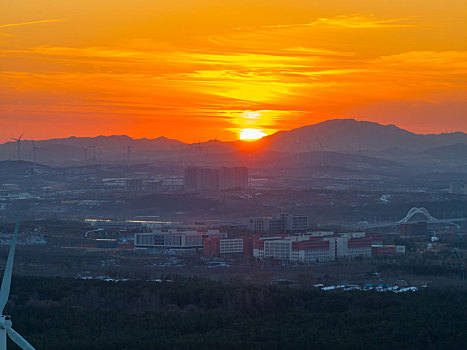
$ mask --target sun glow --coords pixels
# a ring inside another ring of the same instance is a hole
[[[248,129],[244,129],[240,130],[240,137],[239,135],[240,140],[248,141],[257,140],[267,135],[268,134],[264,133],[261,129],[256,129],[246,128]]]
[[[0,143],[11,141],[10,137],[24,132],[34,139],[125,134],[138,138],[163,136],[189,143],[217,139],[225,141],[249,140],[343,116],[432,133],[453,129],[467,131],[465,112],[467,58],[465,20],[467,2],[460,0],[428,1],[400,1],[396,2],[359,0],[349,1],[221,0],[145,1],[102,0],[98,1],[21,0],[0,8]],[[263,142],[241,142],[249,149]]]

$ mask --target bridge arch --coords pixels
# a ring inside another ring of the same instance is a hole
[[[432,216],[427,210],[426,208],[419,208],[413,207],[415,208],[411,208],[407,215],[397,223],[403,224],[401,223],[408,223],[414,216],[419,214],[425,217],[427,223],[439,223],[440,221]]]
[[[427,223],[445,223],[454,225],[458,227],[459,225],[456,224],[447,220],[439,220],[434,217],[428,212],[426,208],[419,208],[413,207],[415,208],[411,208],[407,215],[402,219],[398,221],[398,224],[402,224],[409,223],[412,218],[416,215],[421,215],[425,217]]]

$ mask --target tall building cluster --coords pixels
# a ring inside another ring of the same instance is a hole
[[[125,188],[128,193],[135,194],[149,194],[163,192],[173,192],[182,191],[184,188],[184,181],[182,177],[178,176],[169,176],[162,178],[158,179],[144,180],[139,178],[135,178],[125,179]]]
[[[274,234],[291,233],[295,233],[306,232],[308,228],[308,217],[301,215],[294,215],[286,213],[282,213],[280,214],[276,214],[271,217],[256,217],[250,218],[248,224],[248,228],[250,232],[259,233],[270,233]]]

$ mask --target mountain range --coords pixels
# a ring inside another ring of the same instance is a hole
[[[312,125],[308,125],[288,131],[281,131],[265,138],[269,140],[268,149],[292,151],[298,147],[303,150],[313,149],[318,150],[330,150],[338,152],[355,153],[366,151],[382,151],[392,148],[397,148],[413,152],[421,152],[433,148],[460,143],[467,144],[467,134],[459,132],[426,135],[413,133],[393,125],[382,125],[374,122],[364,121],[357,121],[353,119],[335,119]]]
[[[373,122],[350,119],[335,119],[286,131],[281,131],[254,142],[245,142],[241,141],[225,142],[215,140],[191,144],[163,137],[152,139],[134,139],[125,135],[100,136],[96,137],[74,137],[35,141],[37,162],[57,166],[67,166],[100,163],[126,163],[129,157],[131,163],[164,161],[190,164],[196,162],[209,164],[235,160],[235,164],[241,164],[244,159],[254,157],[272,159],[290,157],[290,154],[325,152],[330,153],[343,153],[369,157],[400,161],[418,159],[454,162],[467,165],[467,134],[459,132],[426,135],[413,133],[393,125],[383,125]],[[0,145],[0,160],[17,160],[17,142],[8,142]],[[33,146],[29,140],[23,140],[20,145],[21,159],[33,161]]]

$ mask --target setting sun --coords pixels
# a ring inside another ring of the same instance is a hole
[[[244,141],[252,140],[256,140],[261,138],[267,135],[268,134],[264,133],[261,129],[254,129],[249,128],[245,129],[242,129],[240,133],[240,140],[246,140]]]
[[[253,140],[278,132],[337,118],[350,118],[397,125],[406,129],[434,133],[450,130],[467,131],[465,112],[467,58],[465,20],[466,0],[424,1],[405,1],[331,0],[327,1],[283,0],[264,1],[212,0],[157,1],[93,0],[71,1],[55,0],[20,0],[0,11],[0,143],[24,132],[34,139],[124,134],[137,138],[165,137],[191,143],[217,138],[222,141]]]

